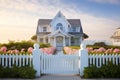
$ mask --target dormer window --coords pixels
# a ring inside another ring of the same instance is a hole
[[[47,27],[43,27],[43,32],[47,32]]]
[[[63,30],[63,25],[60,23],[59,22],[56,26],[56,30],[60,29]]]

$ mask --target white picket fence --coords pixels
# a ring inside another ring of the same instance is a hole
[[[20,55],[16,54],[4,54],[0,55],[0,65],[4,66],[5,67],[12,67],[14,65],[21,67],[19,66],[23,66],[27,65],[32,66],[32,55],[26,55],[18,54]]]
[[[98,67],[100,67],[104,64],[107,64],[108,62],[112,62],[112,63],[117,65],[120,64],[120,54],[111,54],[107,55],[106,53],[106,55],[104,54],[100,55],[102,54],[95,54],[97,55],[93,54],[91,55],[89,55],[88,58],[88,65],[91,66],[89,65],[94,65]]]
[[[98,67],[102,66],[103,64],[107,64],[108,62],[109,61],[110,61],[117,65],[120,64],[120,55],[113,55],[115,54],[111,55],[97,55],[99,54],[93,55],[88,55],[88,51],[86,49],[84,45],[81,45],[81,48],[78,53],[80,54],[78,55],[63,55],[65,54],[59,55],[61,54],[57,55],[47,55],[47,54],[45,55],[41,50],[40,52],[39,46],[40,45],[36,44],[34,46],[33,54],[31,55],[20,55],[8,54],[10,55],[4,54],[0,55],[0,65],[4,66],[5,67],[12,67],[13,65],[22,66],[28,65],[33,66],[36,71],[37,71],[36,76],[40,76],[42,74],[80,74],[81,77],[83,74],[84,68],[90,66],[92,64],[96,65]]]

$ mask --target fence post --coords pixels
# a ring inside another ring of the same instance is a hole
[[[80,63],[80,76],[83,76],[83,72],[85,67],[88,67],[88,52],[86,48],[86,44],[82,42],[80,46],[81,48],[79,51],[80,61],[79,65]]]
[[[41,73],[40,72],[40,58],[41,52],[39,48],[39,44],[35,43],[34,45],[33,56],[33,66],[36,71],[37,71],[36,74],[37,77],[40,77]]]

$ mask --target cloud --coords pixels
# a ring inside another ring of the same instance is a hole
[[[61,0],[0,0],[0,36],[4,36],[2,40],[0,40],[1,41],[5,41],[9,39],[16,40],[26,39],[31,38],[29,37],[33,35],[31,34],[35,34],[36,29],[37,25],[37,22],[39,18],[53,18],[60,9],[62,12],[66,17],[67,18],[74,18],[81,19],[81,21],[83,28],[84,32],[88,34],[90,38],[88,39],[93,40],[108,40],[110,36],[111,36],[114,31],[120,24],[119,22],[115,20],[111,20],[106,18],[99,17],[91,15],[88,13],[83,12],[78,9],[74,4],[70,5],[68,5],[65,3],[61,2]],[[9,37],[8,35],[9,33]],[[19,37],[20,36],[22,37]]]
[[[100,3],[105,3],[116,4],[120,4],[120,0],[90,0],[88,1],[92,1]]]

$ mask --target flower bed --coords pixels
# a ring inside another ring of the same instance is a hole
[[[97,49],[93,49],[92,47],[88,47],[87,49],[89,54],[120,54],[120,49],[116,48],[115,49],[111,48],[110,49],[106,49],[103,47],[101,47]]]
[[[97,48],[99,49],[94,49],[91,47],[87,47],[88,53],[89,54],[120,54],[120,49],[116,48],[112,49],[114,48],[106,49],[103,47]],[[79,49],[80,48],[76,49],[69,47],[64,47],[64,49],[63,49],[65,54],[72,54],[76,53]]]
[[[0,48],[0,54],[32,54],[33,48],[34,47],[29,47],[27,50],[26,52],[24,48],[23,48],[20,50],[15,49],[11,50],[8,50],[6,46],[4,46]],[[54,47],[51,47],[47,48],[40,48],[41,51],[43,51],[43,53],[50,54],[54,54],[56,52],[56,48]]]

